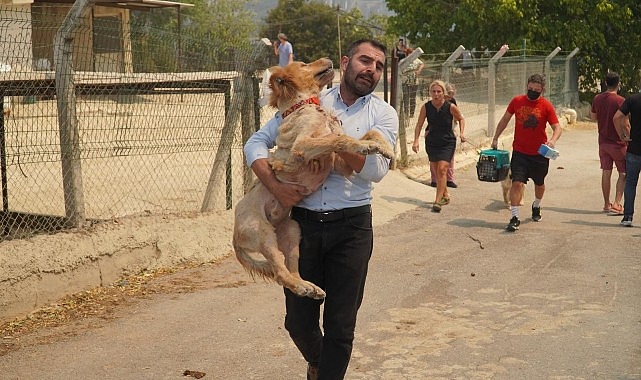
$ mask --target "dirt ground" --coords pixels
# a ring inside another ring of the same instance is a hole
[[[125,308],[133,306],[144,300],[149,300],[155,293],[168,295],[189,293],[220,285],[220,280],[203,275],[203,270],[220,265],[218,264],[232,253],[227,251],[220,259],[206,264],[192,265],[183,265],[124,276],[114,283],[104,287],[98,287],[85,291],[74,293],[44,307],[39,308],[26,316],[17,318],[0,324],[0,336],[4,338],[0,342],[0,357],[10,352],[27,346],[53,343],[77,334],[86,329],[98,328],[120,316]],[[241,286],[243,282],[236,284],[228,284],[224,286]]]
[[[220,281],[202,276],[202,269],[218,265],[222,261],[233,254],[229,245],[222,242],[228,240],[229,226],[225,228],[215,228],[214,240],[220,243],[214,247],[216,260],[203,264],[191,264],[188,258],[184,264],[178,264],[156,270],[144,270],[121,277],[102,286],[71,294],[44,306],[37,308],[24,317],[12,318],[0,321],[0,336],[13,338],[0,341],[0,356],[24,346],[55,341],[68,335],[71,331],[85,327],[96,327],[114,318],[118,308],[130,306],[155,294],[177,294],[191,292],[219,285]],[[427,161],[423,154],[410,155],[409,166],[401,171],[416,182],[425,183],[424,172]],[[571,130],[596,130],[595,122],[580,121],[571,126]],[[377,212],[386,214],[378,216],[383,220],[393,219],[399,210],[381,208]],[[221,219],[225,225],[231,223],[229,212],[225,212],[225,217]],[[186,230],[179,227],[172,230],[179,235]],[[50,332],[39,334],[44,329],[54,329]],[[106,226],[106,230],[117,228]],[[34,250],[42,252],[43,247]],[[42,244],[49,244],[46,239]],[[114,240],[119,238],[113,235]]]
[[[499,185],[477,181],[473,168],[459,168],[457,175],[460,188],[452,190],[452,202],[439,215],[429,212],[434,190],[395,171],[376,188],[374,209],[376,244],[348,379],[587,379],[641,379],[641,330],[638,318],[641,261],[635,253],[639,243],[639,229],[619,227],[619,218],[601,214],[598,160],[594,124],[587,123],[565,131],[558,144],[561,155],[551,168],[541,223],[528,220],[528,207],[523,207],[523,223],[516,235],[503,231],[510,214],[502,202]],[[304,365],[282,328],[282,291],[277,286],[252,279],[231,256],[201,265],[178,265],[160,271],[136,273],[119,279],[113,284],[75,294],[1,326],[0,366],[10,379],[49,373],[54,378],[82,378],[90,373],[101,379],[117,374],[123,378],[181,378],[184,370],[201,372],[214,379],[259,379],[302,378]],[[406,171],[410,178],[425,174],[425,166]],[[73,371],[63,364],[71,357],[78,367]],[[40,363],[22,371],[15,368],[23,363]],[[534,193],[529,189],[526,205]]]

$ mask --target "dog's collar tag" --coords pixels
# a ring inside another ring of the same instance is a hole
[[[301,102],[295,104],[291,107],[282,113],[282,117],[284,118],[295,111],[296,110],[304,105],[309,104],[314,104],[320,107],[320,103],[318,97],[313,97],[300,101]]]

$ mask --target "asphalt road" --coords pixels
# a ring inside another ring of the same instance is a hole
[[[435,189],[396,175],[387,177],[376,191],[375,215],[390,206],[401,212],[375,225],[375,248],[347,379],[641,379],[641,218],[633,229],[619,226],[620,217],[603,215],[595,130],[567,130],[557,145],[562,155],[551,163],[541,222],[529,221],[529,206],[533,197],[532,183],[527,186],[526,205],[521,208],[521,229],[514,234],[503,231],[510,215],[503,203],[499,184],[478,181],[474,168],[456,170],[460,187],[451,191],[452,201],[439,215],[430,211]],[[0,379],[184,379],[185,369],[206,373],[204,379],[304,379],[305,364],[282,327],[284,310],[282,290],[277,285],[252,280],[230,256],[219,264],[187,270],[173,275],[172,281],[196,281],[199,285],[196,291],[177,294],[157,294],[115,312],[110,319],[66,326],[63,338],[57,329],[38,332],[46,343],[27,345],[0,358]]]

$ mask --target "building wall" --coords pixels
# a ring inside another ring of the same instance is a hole
[[[54,70],[54,38],[71,7],[67,4],[42,3],[38,4],[6,4],[7,0],[0,0],[0,51],[0,65],[12,67],[12,71],[22,72]],[[82,71],[132,72],[131,47],[129,28],[130,19],[128,10],[124,9],[94,6],[85,16],[74,32],[74,70]],[[111,25],[116,25],[116,29],[107,31],[112,37],[110,43],[119,45],[111,51],[104,51],[105,40],[94,41],[95,36],[105,33],[105,29],[94,31],[94,20],[111,21]]]

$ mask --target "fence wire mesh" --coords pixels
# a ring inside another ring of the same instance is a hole
[[[201,211],[230,208],[243,193],[248,181],[242,157],[242,139],[260,123],[260,115],[255,117],[257,90],[256,67],[265,67],[268,48],[261,43],[230,46],[179,30],[157,29],[150,25],[147,16],[121,9],[100,7],[80,18],[68,37],[72,44],[60,47],[60,59],[56,55],[55,37],[71,6],[34,4],[30,6],[0,6],[0,87],[2,111],[0,125],[3,207],[0,213],[0,240],[29,236],[38,232],[50,232],[126,216]],[[66,92],[61,83],[70,83],[71,91]],[[66,63],[72,71],[63,71]]]
[[[251,184],[253,177],[243,161],[242,142],[272,115],[275,109],[258,106],[259,85],[264,68],[269,67],[272,48],[259,41],[223,41],[187,28],[157,28],[150,19],[154,12],[173,12],[165,17],[177,17],[174,9],[140,12],[96,6],[79,18],[65,38],[55,38],[74,6],[62,4],[37,3],[22,5],[0,5],[0,141],[2,204],[0,212],[0,240],[30,236],[122,217],[153,214],[175,214],[231,208]],[[527,75],[536,72],[545,72],[548,80],[546,95],[556,105],[572,106],[577,97],[576,82],[576,62],[557,58],[546,62],[545,57],[504,57],[497,64],[493,82],[488,74],[489,56],[474,57],[469,66],[460,61],[446,66],[444,57],[422,55],[425,66],[413,91],[418,107],[429,99],[428,86],[433,79],[442,79],[455,84],[459,105],[471,129],[488,129],[489,84],[496,88],[494,108],[499,118],[512,96],[523,92]],[[398,162],[407,162],[406,136],[412,136],[418,109],[411,115],[403,97],[408,96],[399,90],[396,101],[404,132],[399,134]],[[387,99],[387,88],[381,84],[377,90],[378,95]]]

